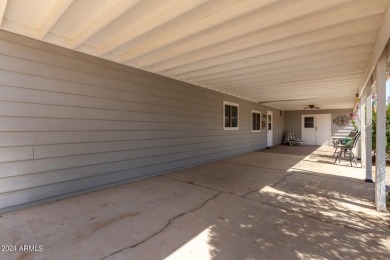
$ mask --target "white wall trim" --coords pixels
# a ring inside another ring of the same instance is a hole
[[[252,119],[252,121],[251,119],[252,125],[249,127],[252,129],[252,133],[256,133],[261,132],[262,128],[262,121],[263,121],[262,117],[262,113],[261,111],[253,110],[252,111],[252,116],[251,114]],[[260,115],[260,130],[253,130],[253,113],[259,113]]]
[[[266,126],[267,140],[267,147],[270,147],[275,145],[274,134],[274,122],[275,122],[274,118],[273,111],[269,110],[267,110]],[[269,134],[268,131],[269,131],[268,128],[268,115],[271,115],[271,136],[272,140],[271,145],[268,145]]]
[[[223,101],[223,121],[222,119],[223,126],[223,130],[239,130],[240,113],[239,112],[239,105],[240,104],[226,101]],[[237,120],[237,127],[225,127],[225,105],[229,105],[236,106],[237,108],[237,113],[238,117]]]

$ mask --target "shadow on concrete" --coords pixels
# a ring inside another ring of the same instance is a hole
[[[260,150],[260,152],[271,153],[285,154],[307,156],[318,150],[321,146],[311,145],[307,145],[299,146],[301,145],[296,146],[282,145],[278,145],[276,146],[270,147],[270,149],[266,149]]]
[[[259,152],[255,152],[108,189],[95,192],[53,203],[27,209],[0,217],[0,227],[2,231],[0,242],[27,244],[35,243],[44,244],[44,252],[37,252],[0,254],[0,258],[12,259],[12,257],[70,259],[265,259],[387,259],[390,246],[389,214],[377,212],[373,207],[374,184],[363,182],[358,167],[342,167],[325,163],[331,151],[321,148],[303,146],[299,152],[290,154],[296,147],[285,146]]]
[[[218,198],[220,206],[214,200],[203,212],[210,217],[210,221],[200,225],[205,215],[191,216],[191,221],[196,228],[199,224],[200,228],[171,253],[173,258],[184,257],[190,248],[207,241],[205,253],[209,259],[285,259],[320,258],[387,259],[390,239],[389,215],[378,213],[373,206],[374,194],[374,185],[358,178],[329,173],[325,174],[321,171],[307,171],[299,167],[315,164],[322,169],[321,163],[333,166],[324,170],[330,171],[339,166],[331,164],[328,159],[333,160],[332,151],[319,149],[320,147],[304,147],[292,155],[290,151],[296,148],[287,146],[264,150],[259,153],[252,153],[219,162],[211,168],[201,166],[197,168],[167,175],[171,178],[226,193]],[[308,156],[318,157],[315,161],[305,160]],[[349,171],[353,172],[360,169],[348,167]],[[229,202],[221,201],[225,197],[229,197]],[[263,154],[277,154],[272,157]],[[226,183],[232,184],[227,189]],[[324,156],[324,160],[317,159]]]

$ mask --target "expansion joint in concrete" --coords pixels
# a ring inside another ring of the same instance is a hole
[[[263,169],[277,171],[285,172],[287,170],[281,169],[273,168],[261,166],[257,166],[248,164],[243,164],[232,162],[227,162],[225,161],[224,163],[236,165],[249,167],[254,168]]]

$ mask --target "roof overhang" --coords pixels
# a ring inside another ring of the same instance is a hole
[[[385,47],[390,35],[390,21],[389,0],[328,0],[320,1],[302,0],[296,1],[254,0],[161,0],[157,1],[123,0],[110,1],[100,0],[37,0],[33,1],[17,0],[0,0],[0,21],[1,29],[151,72],[275,107],[285,110],[298,110],[309,104],[314,104],[324,109],[353,108],[356,94],[362,91],[374,68],[377,60]]]

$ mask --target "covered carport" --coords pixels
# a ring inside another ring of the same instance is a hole
[[[263,253],[265,258],[278,258],[277,251],[287,257],[306,258],[315,257],[336,258],[341,257],[384,258],[389,247],[386,209],[385,88],[389,64],[390,8],[388,0],[264,1],[221,0],[209,1],[142,1],[40,0],[34,1],[2,0],[0,8],[0,213],[12,212],[1,216],[2,244],[43,244],[44,252],[6,254],[12,257],[48,257],[56,253],[59,258],[128,258],[135,255],[144,258],[184,257],[235,258],[257,258]],[[292,124],[290,115],[297,115],[311,105],[332,115],[356,111],[360,116],[362,139],[362,168],[331,165],[332,151],[326,146],[279,147],[284,134]],[[376,168],[372,177],[371,152],[371,93],[377,94]]]
[[[39,249],[35,252],[2,252],[1,256],[7,259],[19,257],[69,259],[275,259],[350,258],[369,259],[386,259],[390,248],[389,214],[377,211],[374,206],[374,184],[362,181],[364,174],[359,167],[350,167],[348,162],[333,166],[332,148],[313,146],[278,146],[273,148],[210,163],[83,195],[6,214],[1,217],[1,241],[21,245],[34,245]]]

